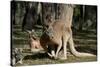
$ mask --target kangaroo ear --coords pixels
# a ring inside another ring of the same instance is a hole
[[[37,37],[34,35],[32,35],[32,38],[35,40],[37,40]]]
[[[36,32],[34,31],[36,30],[32,29],[32,33]]]

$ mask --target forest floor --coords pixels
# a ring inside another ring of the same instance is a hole
[[[97,57],[88,57],[78,58],[72,55],[68,55],[68,59],[66,60],[58,60],[50,59],[47,54],[41,52],[37,53],[28,53],[27,50],[25,54],[25,52],[23,53],[25,56],[23,60],[23,64],[16,64],[16,66],[23,65],[37,65],[48,64],[52,64],[67,63],[82,62],[90,62],[97,61]],[[84,31],[78,32],[80,31],[74,31],[73,34],[74,41],[75,45],[75,49],[76,47],[77,51],[82,52],[86,52],[91,53],[97,55],[97,32],[95,31]],[[12,36],[12,44],[11,44],[14,49],[15,47],[18,48],[29,49],[28,40],[28,36],[26,32],[22,32],[21,30],[21,26],[19,25],[15,25],[17,26],[13,26],[12,32],[13,32],[11,36]],[[36,34],[40,37],[42,33],[40,28],[38,27],[36,30]]]

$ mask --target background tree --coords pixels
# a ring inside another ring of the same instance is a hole
[[[18,24],[18,25],[22,25],[22,29],[24,30],[26,28],[27,29],[31,28],[30,29],[34,28],[34,25],[38,25],[41,26],[45,25],[49,23],[48,21],[56,21],[54,20],[60,17],[59,15],[60,15],[59,11],[60,13],[60,9],[62,9],[61,15],[62,14],[63,14],[64,11],[63,8],[60,8],[58,7],[62,5],[61,4],[51,3],[40,3],[40,7],[37,5],[39,5],[38,1],[37,3],[35,2],[36,3],[32,2],[28,2],[22,1],[24,2],[16,1],[12,1],[11,6],[11,12],[12,18],[11,18],[13,25]],[[96,20],[97,16],[97,6],[81,5],[76,5],[74,9],[73,18],[72,22],[74,23],[72,25],[73,29],[81,31],[83,30],[96,29],[97,25],[97,18]],[[51,20],[47,20],[47,18],[51,18],[53,19]],[[40,11],[38,11],[38,6],[40,9]],[[49,17],[48,16],[49,14]]]

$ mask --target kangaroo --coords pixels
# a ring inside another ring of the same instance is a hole
[[[67,59],[67,52],[66,54],[67,48],[67,43],[69,43],[70,49],[73,55],[77,57],[93,56],[95,56],[95,55],[88,53],[82,53],[75,50],[77,49],[75,49],[73,40],[71,27],[67,26],[65,22],[59,21],[55,21],[54,23],[50,24],[48,28],[43,34],[41,37],[40,42],[42,47],[47,51],[49,50],[47,49],[52,47],[51,54],[49,52],[48,55],[52,57],[53,55],[54,58],[58,58],[58,55],[61,48],[63,47],[63,57],[59,59]],[[57,46],[57,50],[55,52],[54,46],[56,45]]]
[[[34,31],[27,31],[29,34],[29,44],[31,51],[34,51],[34,49],[41,49],[39,50],[43,49],[40,44],[40,39],[33,34],[31,33]]]
[[[57,21],[52,24],[50,24],[48,28],[41,37],[40,42],[44,49],[48,51],[48,49],[49,48],[52,47],[51,54],[48,55],[55,58],[57,58],[59,52],[62,46],[64,46],[65,49],[66,45],[61,44],[65,42],[61,42],[65,40],[67,41],[70,35],[69,30],[70,29],[66,29],[68,28],[64,25],[66,24],[62,22],[62,23],[59,21]],[[57,50],[55,52],[55,47],[53,46],[57,46]],[[46,47],[48,46],[48,48]],[[66,36],[66,34],[67,34],[67,35]],[[51,47],[49,47],[49,46],[50,46]]]

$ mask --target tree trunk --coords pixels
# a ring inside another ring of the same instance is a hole
[[[16,6],[17,6],[15,1],[12,1],[11,4],[11,10],[12,8],[11,13],[12,16],[11,21],[14,26],[16,23],[15,18],[16,10]]]
[[[82,27],[84,22],[84,6],[82,4],[80,7],[80,12],[79,25],[79,31],[82,31]]]

